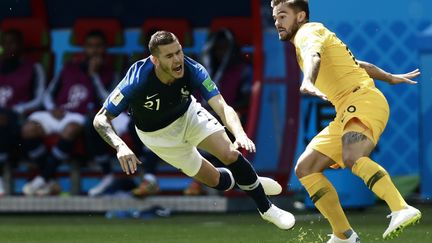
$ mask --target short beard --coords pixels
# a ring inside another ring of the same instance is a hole
[[[162,71],[163,71],[167,74],[168,74],[170,78],[176,79],[172,74],[171,70],[172,69],[166,66],[161,64],[161,66],[160,66]]]
[[[292,27],[290,33],[285,36],[285,37],[280,40],[284,41],[289,41],[293,39],[300,27],[300,24],[298,23],[294,23]]]
[[[285,36],[280,38],[281,41],[290,41],[291,37],[291,35],[287,35],[289,34],[285,35]]]

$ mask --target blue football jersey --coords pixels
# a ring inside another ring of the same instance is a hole
[[[163,83],[157,78],[154,65],[149,58],[138,61],[132,65],[123,79],[111,93],[104,103],[104,108],[112,115],[117,116],[123,111],[129,108],[134,122],[138,129],[148,132],[157,130],[167,126],[180,117],[186,112],[191,102],[191,96],[197,89],[204,99],[208,100],[219,93],[218,89],[203,66],[189,57],[185,56],[184,61],[184,76],[169,85]]]

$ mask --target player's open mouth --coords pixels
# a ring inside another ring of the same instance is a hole
[[[287,31],[284,29],[278,29],[279,34],[280,33],[285,32]]]
[[[175,67],[173,70],[178,73],[180,73],[182,70],[182,65],[178,65],[180,66]]]

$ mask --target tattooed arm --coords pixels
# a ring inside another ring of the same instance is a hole
[[[106,142],[112,147],[118,150],[120,146],[125,145],[124,141],[118,136],[114,130],[114,129],[111,122],[115,117],[110,114],[105,108],[102,108],[97,114],[93,120],[93,124],[96,130],[99,134],[104,140]]]
[[[106,142],[112,147],[116,149],[117,153],[117,157],[123,170],[126,174],[135,173],[137,168],[137,164],[142,164],[135,155],[122,139],[117,135],[112,125],[111,121],[115,117],[108,113],[108,111],[103,107],[96,115],[93,121],[93,124],[96,130],[99,134],[104,140]]]

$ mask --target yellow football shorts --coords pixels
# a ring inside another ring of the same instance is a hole
[[[389,107],[386,99],[382,93],[376,87],[365,87],[354,91],[347,96],[340,104],[336,104],[336,111],[337,115],[333,121],[310,141],[308,148],[315,150],[325,155],[335,161],[336,165],[331,167],[340,167],[344,168],[345,166],[342,160],[342,137],[345,133],[353,131],[362,133],[366,136],[376,145],[387,123],[389,115]],[[345,125],[353,118],[357,118],[361,123],[352,123],[348,126]]]

